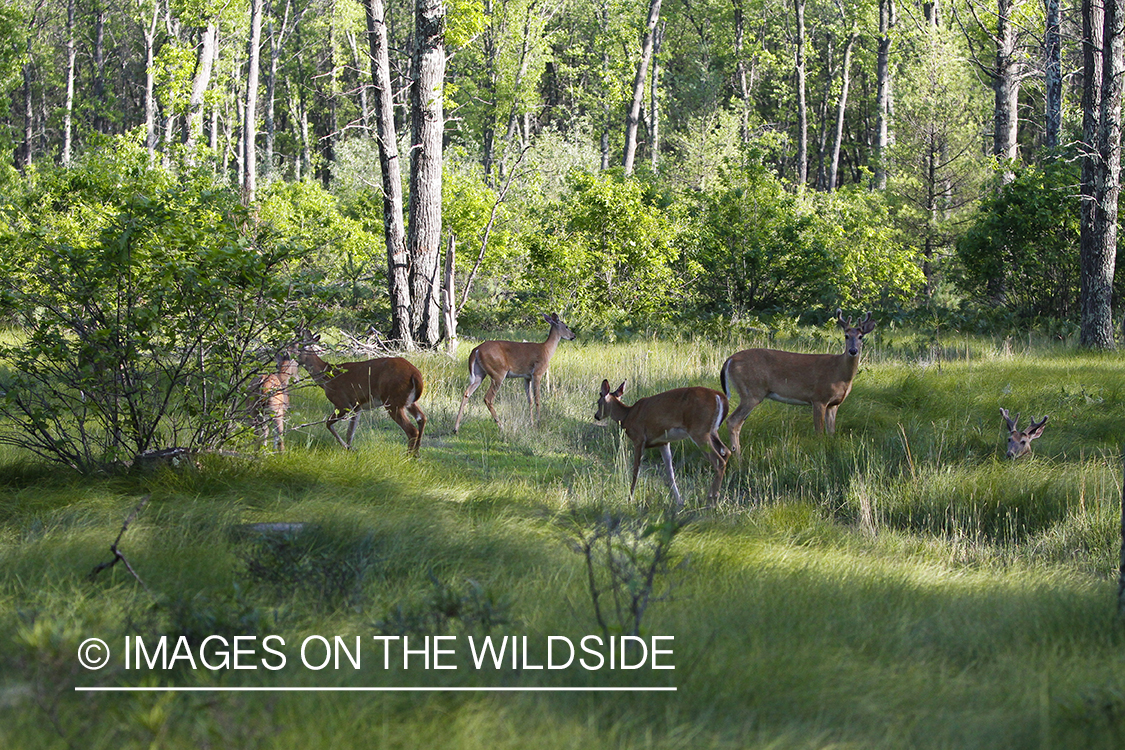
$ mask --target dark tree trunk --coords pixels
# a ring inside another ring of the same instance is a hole
[[[1084,137],[1082,183],[1082,210],[1080,264],[1081,309],[1080,340],[1083,346],[1102,349],[1114,348],[1111,299],[1114,273],[1117,226],[1117,200],[1119,189],[1121,77],[1122,73],[1122,13],[1118,0],[1107,0],[1100,4],[1095,0],[1082,0],[1085,90],[1083,91]]]
[[[408,270],[409,258],[406,249],[401,181],[401,171],[394,117],[393,92],[390,74],[388,33],[382,0],[364,0],[372,71],[373,104],[382,180],[384,233],[388,266],[388,288],[392,311],[392,323],[391,338],[400,341],[407,350],[414,349],[411,320],[411,301]]]
[[[1061,41],[1059,11],[1059,0],[1046,0],[1045,59],[1045,145],[1048,150],[1058,149],[1061,128],[1062,88],[1061,59]]]
[[[407,244],[410,259],[412,318],[415,342],[425,346],[435,346],[440,342],[439,268],[442,209],[442,152],[444,123],[443,108],[445,8],[443,0],[416,0],[414,68],[415,78],[411,89],[412,133],[408,239]]]
[[[659,157],[660,116],[659,101],[659,87],[660,65],[659,55],[663,42],[665,31],[665,22],[662,21],[658,27],[654,39],[652,69],[650,89],[650,99],[651,121],[650,136],[651,140],[650,149],[651,168],[654,174],[658,171]]]

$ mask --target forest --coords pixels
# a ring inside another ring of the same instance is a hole
[[[1125,552],[1121,276],[1116,274],[1125,3],[1009,0],[2,0],[0,13],[0,305],[0,746],[8,748],[420,748],[1119,748],[1125,745]]]
[[[1096,9],[1024,1],[903,3],[892,0],[669,2],[497,0],[410,4],[347,0],[106,2],[15,0],[0,8],[0,79],[10,103],[0,120],[0,147],[13,158],[4,168],[4,232],[29,253],[49,226],[76,242],[59,224],[80,206],[104,215],[121,211],[132,193],[165,187],[102,183],[102,177],[167,180],[250,206],[259,230],[317,257],[317,292],[353,326],[373,327],[408,350],[455,338],[458,316],[469,329],[510,325],[565,305],[573,323],[605,333],[770,324],[777,318],[825,316],[838,306],[880,310],[901,320],[936,317],[959,329],[1006,331],[1032,326],[1066,335],[1080,328],[1084,346],[1112,347],[1117,188],[1110,153],[1121,139],[1113,108],[1117,46],[1093,46],[1114,36],[1115,16]],[[103,231],[95,220],[72,231]],[[192,193],[163,198],[191,203]]]

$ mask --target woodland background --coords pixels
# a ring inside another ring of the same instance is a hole
[[[464,327],[484,329],[531,320],[533,311],[563,308],[573,325],[612,337],[643,330],[752,328],[819,319],[838,306],[1004,334],[1032,326],[1100,348],[1112,347],[1120,113],[1121,21],[1117,7],[1010,0],[920,3],[885,0],[501,0],[403,3],[378,0],[8,0],[0,10],[0,83],[10,105],[0,116],[0,149],[12,155],[0,178],[4,242],[23,259],[57,246],[104,247],[141,194],[183,217],[202,196],[220,216],[250,210],[230,228],[235,246],[286,247],[294,256],[282,266],[303,300],[349,328],[374,327],[405,347],[432,346],[455,333],[456,315],[441,316],[443,286]],[[5,285],[11,315],[43,302],[23,298],[19,281]],[[36,271],[17,262],[4,276],[15,281]]]

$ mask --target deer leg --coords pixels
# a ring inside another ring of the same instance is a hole
[[[493,405],[495,397],[506,377],[506,372],[498,377],[492,377],[490,386],[484,397],[485,403],[498,427],[502,430],[502,425],[497,413]]]
[[[418,426],[418,434],[416,446],[419,446],[424,432],[427,421],[427,417],[421,407],[415,402],[406,407],[408,413],[413,416]],[[417,455],[417,448],[414,454]]]
[[[812,404],[814,427],[814,429],[817,434],[821,434],[825,433],[826,407],[824,403],[813,402]]]
[[[411,421],[407,417],[407,410],[405,406],[394,408],[387,406],[386,410],[388,414],[395,423],[399,425],[406,434],[408,443],[408,453],[417,458],[417,456],[420,445],[420,432]]]
[[[540,402],[541,382],[542,378],[548,373],[544,372],[541,376],[533,376],[530,382],[532,394],[534,397],[534,418],[537,423],[540,418]]]
[[[826,430],[828,435],[834,435],[835,431],[836,416],[839,404],[827,407],[825,414],[825,422]]]
[[[351,434],[349,430],[349,442],[347,443],[342,439],[333,426],[343,418],[343,414],[338,410],[329,417],[326,423],[326,427],[330,432],[345,449],[350,449],[350,444]]]
[[[351,450],[354,436],[360,414],[358,409],[352,412],[348,428],[347,437],[347,442],[346,446],[348,450]]]
[[[669,485],[676,508],[678,509],[683,507],[683,500],[676,483],[673,465],[673,460],[671,447],[668,442],[660,446],[661,454],[663,458],[667,475]]]
[[[739,406],[728,418],[728,424],[731,440],[731,447],[736,455],[740,455],[741,451],[740,440],[740,432],[743,424],[752,410],[761,402],[761,399],[756,399],[750,396],[745,395],[741,395]]]
[[[525,381],[525,392],[529,407],[529,413],[532,424],[535,424],[537,415],[535,407],[536,405],[533,401],[533,387],[534,383],[533,378],[527,378]]]
[[[632,479],[629,497],[633,498],[638,478],[641,461],[644,448],[644,441],[634,442],[634,458],[632,474]]]
[[[478,375],[474,368],[470,370],[470,383],[465,392],[455,421],[454,434],[458,433],[459,427],[465,407],[470,397],[479,387],[483,381],[483,375]]]
[[[729,452],[723,444],[716,434],[711,436],[712,441],[711,446],[715,452],[707,451],[708,458],[710,459],[715,471],[715,475],[710,490],[708,500],[717,500],[728,461]]]

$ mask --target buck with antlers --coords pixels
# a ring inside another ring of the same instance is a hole
[[[289,350],[279,353],[277,361],[277,371],[258,376],[251,381],[247,405],[251,424],[259,438],[261,445],[265,446],[268,440],[271,421],[274,427],[274,446],[276,451],[284,451],[283,435],[285,418],[289,404],[289,382],[297,374],[298,364]]]
[[[1007,458],[1015,459],[1031,453],[1031,441],[1041,436],[1049,416],[1045,416],[1039,423],[1032,416],[1032,424],[1024,431],[1018,430],[1019,413],[1013,418],[1009,417],[1009,412],[1001,406],[1000,411],[1006,423],[1009,433],[1007,452]]]
[[[426,422],[426,415],[416,402],[424,390],[422,375],[414,365],[400,357],[387,357],[358,362],[328,364],[308,344],[320,341],[317,335],[298,350],[298,362],[305,367],[336,409],[327,419],[326,427],[343,447],[350,450],[360,411],[384,407],[391,418],[406,433],[409,453],[417,458]],[[350,419],[346,442],[334,429],[335,424],[346,417]],[[417,426],[409,419],[408,415],[417,422]]]
[[[478,389],[486,375],[492,379],[484,398],[485,403],[498,427],[502,426],[494,406],[495,397],[505,379],[510,376],[524,378],[527,398],[533,422],[538,419],[540,406],[540,382],[548,372],[550,361],[561,340],[573,340],[577,337],[556,314],[542,316],[551,328],[544,343],[534,343],[490,340],[484,342],[471,351],[468,360],[470,382],[464,394],[454,425],[454,434],[458,432],[464,409],[471,395]]]
[[[728,399],[720,392],[702,387],[678,388],[640,399],[629,407],[620,400],[625,388],[625,381],[612,393],[608,381],[603,379],[594,420],[611,419],[621,425],[634,447],[634,456],[630,497],[635,491],[643,451],[648,448],[660,448],[671,492],[677,508],[682,507],[683,501],[675,480],[670,443],[688,437],[703,450],[715,469],[715,475],[708,496],[709,501],[718,496],[730,452],[718,436],[718,429],[728,412]]]
[[[850,317],[846,321],[838,309],[837,320],[845,335],[845,352],[837,355],[797,353],[760,348],[740,351],[728,358],[722,367],[720,376],[723,389],[729,399],[733,389],[739,394],[740,404],[730,416],[729,423],[732,447],[736,454],[740,454],[740,430],[750,412],[766,398],[786,403],[812,406],[815,432],[834,434],[837,409],[850,393],[853,380],[857,372],[863,337],[877,326],[869,312],[863,321],[854,326]]]

